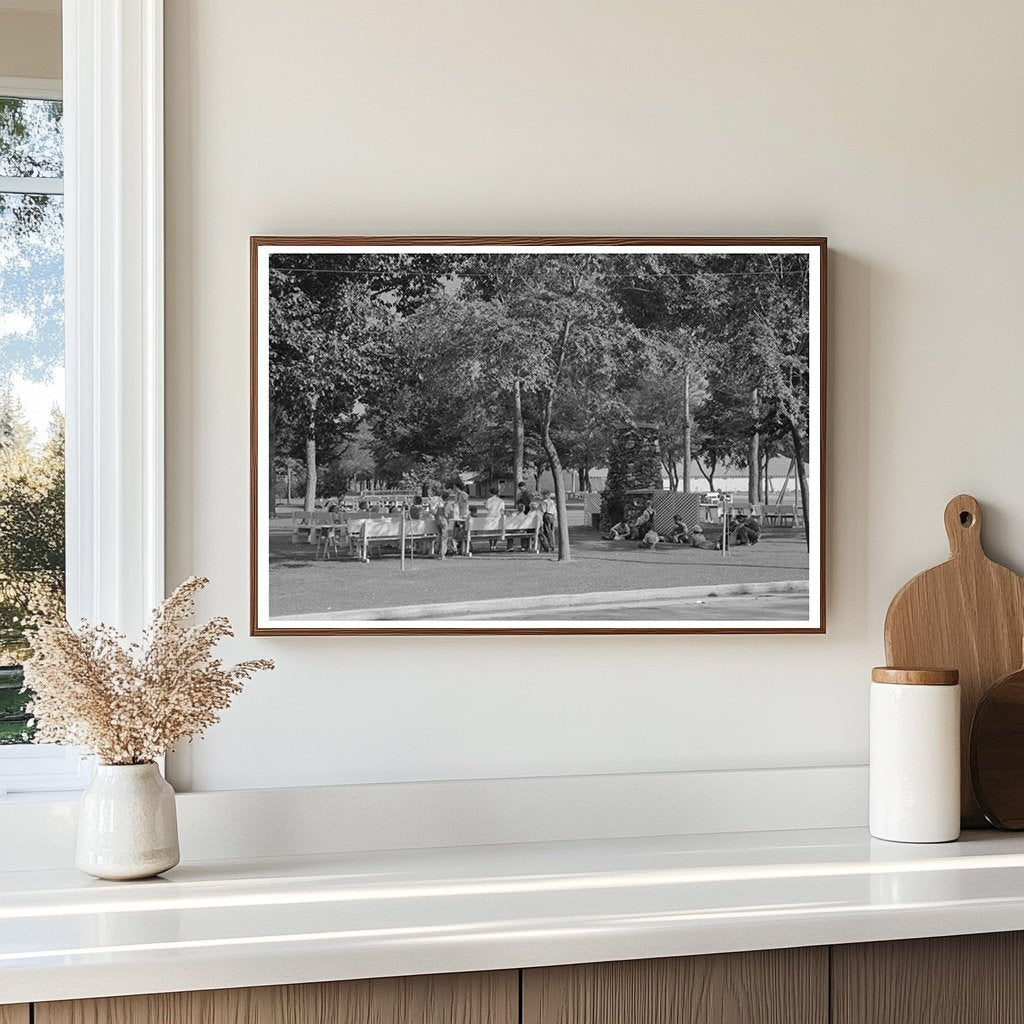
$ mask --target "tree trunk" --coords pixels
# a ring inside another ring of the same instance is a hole
[[[752,413],[754,421],[754,427],[749,440],[748,465],[748,501],[752,504],[758,503],[760,491],[760,439],[757,427],[759,412],[758,390],[754,387],[752,395]]]
[[[709,463],[709,469],[705,470],[699,458],[696,460],[698,468],[708,483],[711,491],[715,490],[714,479],[714,475],[717,465],[717,459]]]
[[[304,507],[305,511],[310,512],[315,510],[317,479],[316,448],[316,440],[312,434],[307,438],[306,447],[306,485]]]
[[[513,386],[514,444],[514,451],[513,482],[516,486],[525,479],[525,436],[522,405],[521,383],[517,380]]]
[[[549,424],[546,416],[544,426],[542,442],[552,472],[557,510],[558,546],[558,562],[571,561],[566,498],[561,461],[550,434]]]
[[[792,439],[803,513],[805,537],[808,551],[810,547],[809,512],[807,501],[807,486],[804,462],[802,456],[802,441],[798,430],[793,422],[789,421],[789,428]]]
[[[273,519],[276,515],[276,416],[271,412],[269,427],[269,492],[268,496],[269,514]]]
[[[290,457],[289,457],[286,464],[287,482],[287,497],[289,506],[291,505],[293,494],[293,465]]]
[[[672,457],[663,460],[663,464],[665,469],[669,487],[669,490],[676,491],[678,488],[678,465]]]
[[[682,481],[684,493],[689,493],[691,489],[690,473],[691,469],[691,438],[692,432],[690,402],[690,374],[688,366],[684,373],[684,384],[683,395],[684,405],[683,450],[683,470]]]

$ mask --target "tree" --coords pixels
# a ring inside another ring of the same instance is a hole
[[[700,254],[659,253],[623,261],[615,290],[628,316],[638,327],[644,344],[635,351],[636,380],[630,385],[632,416],[638,421],[655,423],[664,467],[671,488],[690,492],[695,417],[708,395],[710,377],[723,358],[723,339],[716,331],[708,329],[723,298],[704,276],[706,257]]]
[[[721,318],[723,328],[733,337],[733,351],[746,362],[747,390],[743,397],[744,403],[750,409],[753,387],[757,388],[756,418],[751,415],[752,429],[760,431],[760,424],[773,424],[788,436],[796,468],[804,515],[805,537],[809,546],[810,532],[806,470],[807,443],[809,431],[809,403],[810,357],[808,257],[804,254],[756,254],[732,259],[727,269],[742,280],[743,287],[729,287]]]
[[[35,381],[46,381],[63,359],[63,199],[61,195],[0,193],[0,322],[0,387],[8,387],[17,377]],[[37,176],[60,177],[63,170],[62,147],[61,104],[53,101],[0,98],[0,176],[25,177]]]
[[[569,386],[559,400],[554,417],[557,446],[566,463],[577,470],[580,490],[591,491],[590,469],[606,464],[609,450],[615,435],[615,425],[622,420],[624,413],[623,404],[614,393],[590,380],[584,380]]]
[[[7,659],[21,660],[28,652],[29,639],[25,621],[27,615],[48,606],[62,607],[65,581],[65,546],[64,417],[55,411],[48,437],[40,450],[36,447],[17,400],[7,394],[0,403],[0,570],[0,639]]]
[[[271,460],[274,464],[279,431],[284,442],[301,454],[306,464],[306,509],[315,507],[318,485],[317,463],[337,456],[354,435],[362,418],[357,406],[373,399],[374,389],[392,368],[394,356],[392,342],[394,325],[432,297],[446,272],[444,257],[433,254],[342,253],[326,255],[293,253],[272,256],[270,272],[271,310]]]
[[[641,380],[630,396],[629,405],[634,421],[651,423],[656,433],[661,461],[671,490],[691,490],[690,471],[693,455],[693,436],[694,418],[707,400],[709,392],[707,359],[709,346],[699,331],[686,327],[679,327],[652,335],[645,357],[646,365]]]
[[[558,561],[571,560],[563,464],[556,437],[558,409],[564,397],[588,382],[596,389],[609,386],[635,332],[622,320],[620,307],[612,300],[607,284],[612,262],[597,255],[519,255],[508,257],[522,267],[521,284],[502,305],[507,327],[501,331],[502,345],[513,352],[511,363],[521,368],[523,393],[536,408],[539,436],[553,478],[558,518]]]
[[[431,478],[444,462],[443,480],[476,463],[480,436],[492,427],[500,410],[487,392],[476,336],[479,327],[474,304],[457,295],[437,295],[394,326],[388,370],[377,378],[370,393],[367,414],[373,438],[370,446],[382,474],[394,481],[421,468]]]
[[[324,457],[329,446],[338,446],[354,432],[360,419],[355,409],[359,394],[370,384],[380,356],[378,343],[381,333],[377,319],[360,286],[342,282],[314,298],[287,274],[271,270],[273,300],[270,330],[270,367],[271,419],[273,428],[271,458],[273,467],[278,430],[285,425],[293,445],[301,444],[306,470],[305,509],[312,512],[316,501],[318,456]]]
[[[399,366],[416,367],[416,374],[389,393],[386,402],[374,400],[373,426],[378,445],[403,456],[445,455],[463,466],[494,472],[493,452],[503,436],[514,476],[521,480],[533,434],[553,477],[559,524],[559,561],[570,560],[567,507],[563,474],[563,451],[587,463],[604,444],[596,436],[598,427],[578,412],[581,396],[595,416],[601,413],[631,331],[608,294],[608,260],[596,257],[515,255],[490,255],[484,271],[477,259],[460,261],[443,294],[424,303],[416,313],[404,318],[396,334]]]
[[[749,408],[745,404],[746,389],[743,383],[736,380],[734,376],[725,371],[717,374],[710,384],[710,394],[703,407],[698,429],[695,434],[694,445],[695,462],[711,490],[715,490],[715,475],[719,466],[725,464],[742,465],[747,455],[751,421]]]

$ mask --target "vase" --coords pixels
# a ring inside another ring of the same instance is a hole
[[[155,762],[137,765],[97,765],[92,783],[83,794],[80,804],[76,858],[76,865],[81,871],[98,878],[112,880],[128,880],[152,877],[175,866],[180,860],[174,790],[164,779]]]

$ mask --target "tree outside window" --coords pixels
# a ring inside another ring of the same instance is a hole
[[[65,578],[63,369],[64,359],[63,306],[64,217],[62,103],[54,100],[0,96],[0,744],[21,743],[31,739],[19,664],[31,651],[31,637],[25,622],[33,610],[63,600]]]

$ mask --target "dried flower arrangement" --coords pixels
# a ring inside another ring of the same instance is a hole
[[[27,708],[37,721],[35,741],[82,747],[96,754],[102,763],[114,765],[146,764],[187,738],[196,737],[213,724],[252,673],[275,667],[270,660],[250,660],[226,669],[212,651],[218,642],[234,634],[226,618],[218,617],[203,625],[187,626],[194,612],[196,596],[210,581],[196,576],[185,581],[155,611],[141,642],[129,645],[124,635],[110,627],[83,622],[77,631],[61,616],[38,618],[32,639],[33,655],[25,664],[25,689],[35,694]]]

